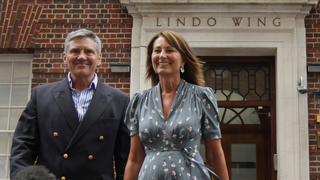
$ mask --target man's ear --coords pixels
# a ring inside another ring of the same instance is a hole
[[[63,52],[63,58],[64,64],[66,64],[67,66],[66,54],[67,53]]]
[[[100,54],[98,58],[98,61],[97,66],[100,66],[101,64],[102,54]]]

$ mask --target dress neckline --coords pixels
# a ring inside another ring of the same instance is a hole
[[[161,115],[162,120],[166,123],[170,120],[170,117],[173,111],[174,111],[174,107],[180,96],[182,90],[185,83],[185,80],[181,78],[181,80],[180,81],[174,97],[174,99],[171,106],[170,110],[168,114],[167,120],[165,120],[163,112],[162,99],[161,93],[161,89],[160,82],[156,85],[156,93],[158,97],[158,98],[156,97],[157,106],[160,107],[157,109],[161,110],[159,112]]]

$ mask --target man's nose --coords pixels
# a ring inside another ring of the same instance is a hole
[[[79,55],[77,59],[84,60],[86,60],[87,59],[84,51],[80,51]]]

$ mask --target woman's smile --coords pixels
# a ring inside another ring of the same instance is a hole
[[[170,64],[168,63],[159,63],[160,67],[161,65],[165,66]]]

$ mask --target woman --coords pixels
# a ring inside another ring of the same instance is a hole
[[[202,71],[202,64],[192,53],[190,48],[185,40],[181,36],[174,32],[170,31],[163,31],[154,36],[150,42],[147,48],[148,53],[146,63],[147,69],[146,78],[151,80],[152,88],[141,92],[135,93],[128,107],[125,121],[130,131],[131,139],[131,147],[129,157],[125,171],[124,180],[164,180],[175,179],[184,180],[188,179],[199,180],[203,180],[210,179],[208,169],[212,174],[216,173],[223,180],[228,180],[228,174],[220,139],[221,135],[217,110],[217,103],[213,92],[211,88],[203,87],[204,83]],[[201,138],[205,140],[207,166],[205,166],[199,152],[200,152]],[[215,172],[210,171],[208,166],[214,167]]]

